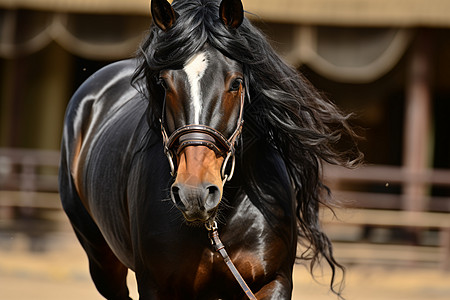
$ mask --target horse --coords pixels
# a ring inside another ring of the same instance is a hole
[[[310,263],[311,268],[325,260],[333,272],[329,288],[340,297],[334,274],[343,267],[334,259],[331,243],[320,227],[319,207],[332,205],[331,193],[322,180],[322,165],[326,163],[351,167],[357,164],[361,156],[356,144],[357,135],[349,124],[350,115],[345,114],[319,92],[295,69],[286,64],[269,44],[266,38],[246,17],[241,0],[176,0],[171,4],[165,0],[151,0],[153,25],[134,58],[113,63],[96,72],[82,84],[72,97],[66,112],[62,139],[59,184],[62,204],[77,237],[88,256],[90,274],[99,294],[108,299],[131,299],[126,282],[128,270],[134,271],[140,299],[243,299],[247,297],[219,252],[225,250],[255,299],[291,299],[293,286],[292,274],[294,263],[301,259]],[[298,257],[296,248],[299,244],[305,248]],[[210,241],[222,246],[215,250]]]

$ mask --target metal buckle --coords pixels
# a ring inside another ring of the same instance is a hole
[[[206,229],[209,231],[214,231],[218,229],[218,226],[216,221],[213,221],[211,220],[209,221],[204,224]]]

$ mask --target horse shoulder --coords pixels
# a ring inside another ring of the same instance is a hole
[[[135,60],[124,60],[106,66],[95,73],[84,82],[75,93],[69,103],[66,113],[63,138],[63,150],[67,156],[66,160],[68,165],[69,172],[73,179],[76,190],[82,199],[84,198],[85,188],[83,179],[87,161],[94,143],[100,140],[100,132],[112,118],[116,120],[121,118],[117,108],[126,105],[127,102],[138,94],[131,84],[131,79],[135,69]]]

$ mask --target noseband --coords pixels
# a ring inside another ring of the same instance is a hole
[[[241,92],[240,101],[239,116],[237,122],[236,127],[232,135],[228,139],[219,131],[207,125],[191,124],[183,126],[177,129],[169,136],[166,131],[164,125],[164,107],[163,110],[162,119],[160,119],[162,136],[163,138],[164,152],[168,159],[171,170],[171,175],[176,176],[176,167],[174,163],[174,158],[185,148],[189,146],[205,146],[211,149],[218,155],[224,157],[224,161],[222,165],[221,172],[223,183],[230,181],[234,173],[235,161],[235,147],[236,141],[240,134],[242,129],[243,123],[244,91]],[[231,158],[231,168],[229,174],[226,174],[226,169]]]

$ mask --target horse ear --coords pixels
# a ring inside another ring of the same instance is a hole
[[[177,19],[178,15],[173,9],[171,5],[168,1],[164,0],[151,0],[151,12],[154,23],[161,29],[165,31],[169,30],[173,25]]]
[[[241,0],[222,0],[219,10],[219,15],[225,25],[231,28],[235,29],[239,27],[243,22],[244,14],[243,6]]]

